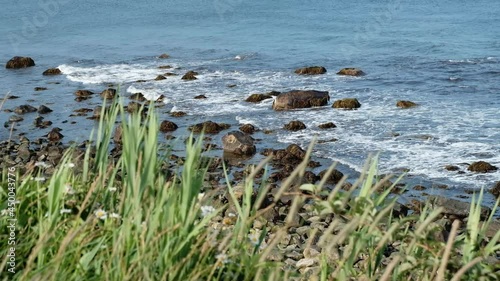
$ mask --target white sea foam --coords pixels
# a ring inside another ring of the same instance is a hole
[[[162,70],[149,66],[138,64],[122,64],[102,65],[91,67],[87,67],[73,66],[64,64],[57,67],[61,70],[61,71],[69,80],[86,84],[118,83],[126,83],[144,79],[154,79],[159,74],[163,73]]]

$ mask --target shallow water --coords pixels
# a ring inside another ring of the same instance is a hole
[[[238,0],[158,1],[95,1],[48,0],[30,4],[23,2],[10,3],[0,18],[0,32],[6,40],[0,50],[0,60],[5,62],[15,55],[32,56],[37,63],[37,67],[21,70],[0,70],[1,89],[21,98],[5,102],[4,108],[12,108],[19,103],[46,104],[55,111],[45,117],[63,129],[65,137],[86,140],[94,121],[69,116],[75,108],[96,106],[101,101],[97,98],[77,104],[73,99],[75,90],[84,88],[100,92],[110,84],[120,84],[123,92],[141,92],[152,97],[162,94],[166,96],[166,105],[160,111],[166,119],[170,111],[186,111],[191,115],[178,121],[182,127],[205,120],[224,121],[236,124],[251,123],[262,129],[274,130],[278,142],[307,145],[315,134],[320,140],[339,139],[316,146],[316,155],[343,163],[351,169],[359,171],[369,153],[380,153],[380,171],[384,173],[409,169],[410,176],[449,185],[454,195],[463,195],[464,190],[490,186],[500,179],[500,171],[480,175],[466,172],[467,163],[483,159],[500,168],[500,2],[495,0],[465,1],[355,1],[250,1]],[[273,113],[270,99],[256,105],[243,102],[249,94],[293,89],[310,89],[330,91],[331,102],[339,98],[356,97],[363,106],[355,111],[335,110],[329,107]],[[198,80],[186,82],[175,76],[161,81],[133,82],[140,79],[152,79],[165,72],[183,73],[189,70],[199,71]],[[296,67],[322,65],[328,69],[327,74],[314,77],[299,77],[292,72]],[[34,136],[46,134],[47,130],[34,129],[31,124],[35,115],[25,115],[18,129]],[[335,71],[348,66],[361,67],[368,75],[358,78],[336,76]],[[302,120],[308,129],[293,133],[280,129],[291,120]],[[412,100],[421,106],[403,111],[395,106],[396,100]],[[60,67],[64,76],[44,77],[40,74],[49,67]],[[338,126],[332,130],[319,130],[316,125],[332,121]],[[448,172],[443,167],[450,164],[459,166],[466,173]],[[165,52],[172,56],[162,61],[156,57]],[[48,87],[47,91],[33,92],[35,86]],[[0,119],[2,125],[10,115],[2,112]],[[2,129],[0,139],[9,138],[7,130]],[[208,96],[204,101],[192,98],[201,94]],[[157,69],[166,63],[174,69]],[[53,3],[44,11],[42,3]]]

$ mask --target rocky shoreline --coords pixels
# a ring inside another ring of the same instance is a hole
[[[221,123],[217,120],[192,124],[186,128],[179,128],[175,118],[186,118],[187,112],[171,112],[169,120],[161,120],[160,130],[167,139],[184,139],[190,133],[199,133],[204,129],[207,135],[204,147],[212,149],[210,155],[218,159],[214,162],[222,162],[221,152],[238,165],[239,170],[235,170],[232,176],[235,181],[242,180],[244,165],[257,163],[266,156],[272,156],[272,170],[269,177],[270,182],[277,183],[288,177],[304,155],[304,147],[294,144],[285,147],[279,144],[263,148],[262,139],[269,143],[273,142],[272,131],[261,130],[250,124],[240,125],[238,132],[229,124]],[[35,162],[48,161],[51,165],[56,166],[64,151],[72,142],[71,136],[63,136],[64,130],[55,126],[56,120],[47,120],[52,109],[42,104],[37,107],[27,104],[11,107],[9,101],[17,97],[10,95],[4,103],[2,110],[12,114],[3,127],[15,130],[15,124],[23,122],[24,116],[37,113],[33,126],[40,129],[51,129],[48,133],[42,137],[30,140],[24,136],[26,132],[14,132],[20,140],[3,141],[0,146],[0,155],[5,165],[13,165],[19,167],[20,171],[27,171]],[[324,106],[329,103],[330,97],[327,92],[308,90],[296,90],[283,93],[274,91],[267,93],[249,95],[245,100],[250,103],[257,103],[269,99],[274,99],[272,108],[277,111]],[[307,183],[315,183],[322,179],[325,171],[331,163],[320,158],[311,160],[310,166],[304,178]],[[398,184],[394,192],[401,192],[405,185],[410,186],[405,192],[416,192],[420,197],[430,195],[424,190],[437,189],[446,190],[446,186],[435,185],[431,183],[411,185],[411,179]],[[101,106],[75,108],[70,116],[96,120],[101,114]],[[126,110],[135,113],[148,100],[140,93],[130,94]],[[354,110],[362,106],[356,98],[350,98],[333,101],[332,107],[347,110]],[[35,66],[34,60],[26,57],[14,57],[6,64],[6,68],[21,68]],[[475,173],[483,173],[495,170],[495,166],[483,161],[468,165],[468,171]],[[295,70],[296,75],[320,75],[327,72],[326,68],[319,66],[312,66]],[[83,103],[99,94],[85,89],[74,91],[75,102]],[[114,87],[107,87],[98,95],[104,100],[112,100],[120,95]],[[298,119],[283,125],[284,130],[296,131],[303,130],[307,126]],[[367,75],[362,70],[354,68],[346,68],[339,71],[337,75]],[[333,186],[343,177],[342,166],[326,182]],[[114,137],[115,148],[112,157],[120,154],[120,134],[118,130]],[[411,108],[419,105],[413,102],[401,100],[395,105],[402,108]],[[197,71],[188,71],[180,78],[187,81],[196,79]],[[497,199],[500,195],[500,181],[488,191]],[[43,71],[44,76],[60,75],[61,71],[55,67]],[[323,130],[335,129],[336,125],[331,122],[318,125]],[[442,206],[453,206],[455,202],[464,203],[448,197]],[[406,208],[412,209],[418,200],[409,198]],[[155,103],[155,107],[163,107],[163,96],[159,96]],[[463,210],[449,210],[450,215],[463,216]],[[456,166],[450,165],[445,168],[451,171],[458,170]],[[158,59],[168,59],[168,54],[161,54]],[[182,150],[182,142],[177,143],[177,150]],[[86,143],[81,143],[77,147],[84,148]],[[172,72],[167,72],[168,77],[176,74]],[[282,147],[282,149],[273,149],[269,147]],[[205,98],[200,94],[197,99]],[[169,69],[166,65],[161,69]],[[223,178],[219,174],[217,179]],[[183,152],[179,152],[180,158]]]

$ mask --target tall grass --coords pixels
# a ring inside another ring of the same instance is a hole
[[[16,274],[7,273],[7,248],[2,245],[0,268],[3,280],[451,280],[497,280],[499,269],[483,260],[500,249],[499,234],[488,240],[484,235],[488,222],[479,225],[481,194],[472,203],[466,227],[460,230],[458,221],[454,223],[446,240],[435,239],[444,230],[435,223],[442,210],[425,207],[420,214],[399,217],[392,213],[397,200],[388,196],[392,188],[379,192],[386,179],[377,179],[377,159],[369,160],[365,171],[347,192],[341,189],[345,178],[331,190],[325,187],[326,179],[334,167],[330,168],[321,182],[299,186],[282,224],[266,223],[261,232],[254,228],[254,223],[271,210],[280,206],[279,197],[287,193],[304,174],[313,145],[309,147],[305,159],[289,177],[282,182],[272,201],[264,204],[270,187],[264,177],[258,189],[254,180],[259,171],[266,168],[269,158],[252,168],[243,183],[243,192],[238,191],[226,181],[226,193],[229,203],[221,206],[204,186],[208,164],[202,154],[202,136],[196,142],[191,137],[186,145],[184,166],[165,171],[168,155],[159,154],[158,133],[158,117],[154,110],[128,116],[120,103],[114,102],[107,109],[104,104],[95,139],[90,139],[81,169],[72,168],[73,153],[69,150],[48,181],[40,182],[29,176],[19,177],[17,192],[17,259]],[[273,254],[286,252],[280,245],[296,228],[297,215],[307,212],[321,222],[324,227],[310,226],[309,238],[304,245],[296,245],[310,258],[310,266],[299,269],[283,260],[272,259]],[[117,125],[122,128],[122,155],[116,159],[109,158],[109,142]],[[1,241],[5,241],[7,222],[3,218],[0,222]],[[6,193],[2,187],[0,198],[5,203]],[[36,176],[44,173],[40,168],[31,175]],[[4,171],[1,182],[8,181]]]

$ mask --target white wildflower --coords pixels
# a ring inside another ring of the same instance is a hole
[[[43,162],[39,161],[41,162],[36,162],[34,165],[37,167],[43,168],[47,168],[51,167],[51,165],[44,162]]]
[[[64,208],[60,210],[60,214],[68,214],[72,213],[72,210],[70,209],[64,209]]]
[[[117,190],[117,188],[115,187],[109,187],[108,190],[110,192],[116,192]]]
[[[256,246],[257,245],[259,244],[260,240],[260,232],[256,231],[252,231],[254,232],[251,232],[248,236],[249,239],[252,244]]]
[[[44,177],[35,177],[31,179],[38,182],[42,182],[46,180],[46,178]]]
[[[75,166],[75,164],[73,163],[69,163],[65,164],[65,167],[70,168],[76,167]]]
[[[212,206],[208,206],[206,205],[201,207],[202,216],[205,217],[216,211],[214,207]]]
[[[216,262],[217,266],[221,266],[223,264],[229,263],[230,261],[230,260],[227,255],[228,254],[222,253],[219,254],[214,257],[218,260]]]
[[[119,219],[122,217],[118,214],[116,213],[111,213],[109,216],[110,218]]]
[[[199,193],[197,197],[198,201],[200,201],[204,198],[205,194],[206,193]]]
[[[66,183],[64,187],[64,193],[68,195],[72,195],[75,194],[75,190],[73,188],[70,183]]]
[[[102,209],[99,209],[94,212],[94,213],[96,217],[102,220],[105,220],[107,217],[107,212]]]

